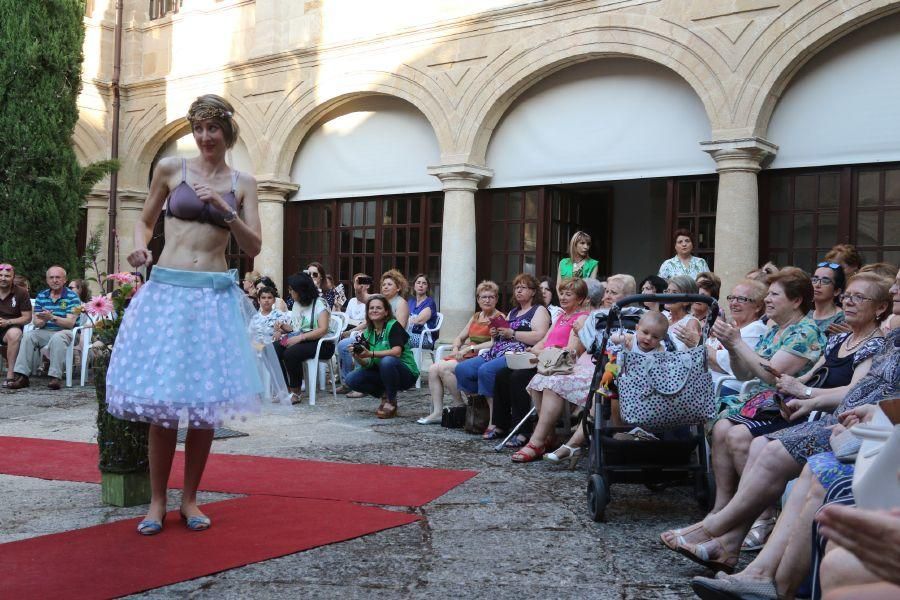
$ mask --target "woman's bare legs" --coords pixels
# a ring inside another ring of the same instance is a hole
[[[792,597],[808,572],[811,559],[810,530],[814,516],[825,496],[825,491],[807,467],[802,471],[789,496],[782,513],[766,544],[757,556],[745,569],[733,576],[741,579],[775,581],[779,596]]]
[[[704,530],[710,535],[717,538],[727,554],[735,556],[739,553],[741,544],[752,524],[753,520],[773,504],[783,492],[788,481],[798,475],[800,471],[799,466],[779,441],[769,441],[765,446],[752,466],[746,470],[731,501],[718,512],[707,516],[702,522],[703,527],[694,529],[683,536],[686,543],[694,544],[703,542],[709,539]],[[673,543],[678,534],[668,530],[662,537],[669,543]]]
[[[205,467],[213,439],[214,429],[188,429],[185,446],[185,468],[181,512],[188,517],[197,516],[204,516],[197,505],[196,495]]]
[[[443,402],[444,388],[440,373],[442,364],[439,362],[433,364],[429,367],[428,376],[428,382],[432,400],[432,412],[424,418],[431,420],[440,417],[443,406]]]
[[[149,468],[151,488],[151,500],[146,519],[161,521],[166,513],[167,501],[167,486],[177,442],[177,429],[164,427],[150,424],[148,440]]]
[[[729,432],[737,426],[726,419],[721,419],[714,426],[712,432],[711,462],[716,484],[716,496],[714,506],[711,511],[713,513],[718,512],[731,500],[737,489],[739,476],[728,446]]]
[[[536,425],[533,433],[530,438],[530,443],[535,446],[541,447],[545,446],[548,438],[552,437],[557,422],[563,411],[565,400],[555,392],[549,389],[545,389],[541,393],[530,391],[539,415],[538,423]]]
[[[830,593],[842,587],[878,583],[880,580],[866,568],[856,556],[847,550],[833,543],[828,543],[819,571],[820,580],[823,596],[830,597]]]

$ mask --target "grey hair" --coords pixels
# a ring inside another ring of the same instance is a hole
[[[586,279],[585,282],[588,289],[588,293],[587,297],[592,308],[599,308],[602,303],[605,290],[604,284],[595,279]]]

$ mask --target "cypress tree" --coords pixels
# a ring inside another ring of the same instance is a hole
[[[12,261],[18,272],[30,278],[34,287],[40,289],[46,269],[53,264],[60,264],[73,274],[78,270],[75,239],[83,193],[81,182],[82,170],[77,163],[71,141],[78,114],[76,103],[81,84],[84,0],[0,0],[0,260]]]

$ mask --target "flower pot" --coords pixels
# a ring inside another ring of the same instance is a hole
[[[150,503],[150,491],[148,451],[148,440],[149,424],[119,420],[108,413],[106,401],[106,373],[109,365],[110,351],[107,347],[98,353],[93,362],[94,375],[98,405],[97,419],[99,455],[99,468],[101,472],[102,502],[118,506],[132,506]]]

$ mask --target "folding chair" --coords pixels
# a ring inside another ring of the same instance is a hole
[[[320,364],[328,361],[321,361],[319,357],[320,355],[322,344],[326,342],[333,342],[336,346],[346,322],[344,314],[331,314],[329,320],[329,333],[318,340],[315,356],[311,359],[304,362],[304,367],[307,384],[306,388],[309,395],[309,403],[311,406],[316,404],[317,382],[319,378]],[[333,395],[336,402],[337,401],[335,371],[332,367],[331,372],[331,380]],[[324,372],[322,378],[324,383]]]
[[[419,338],[419,343],[418,347],[412,349],[415,362],[420,372],[420,376],[416,381],[416,389],[421,388],[421,374],[423,353],[431,353],[433,363],[438,360],[433,349],[422,348],[425,342],[426,336],[431,339],[431,333],[440,330],[444,318],[442,313],[437,312],[435,326],[430,328],[425,324]],[[436,340],[431,341],[436,342]]]

